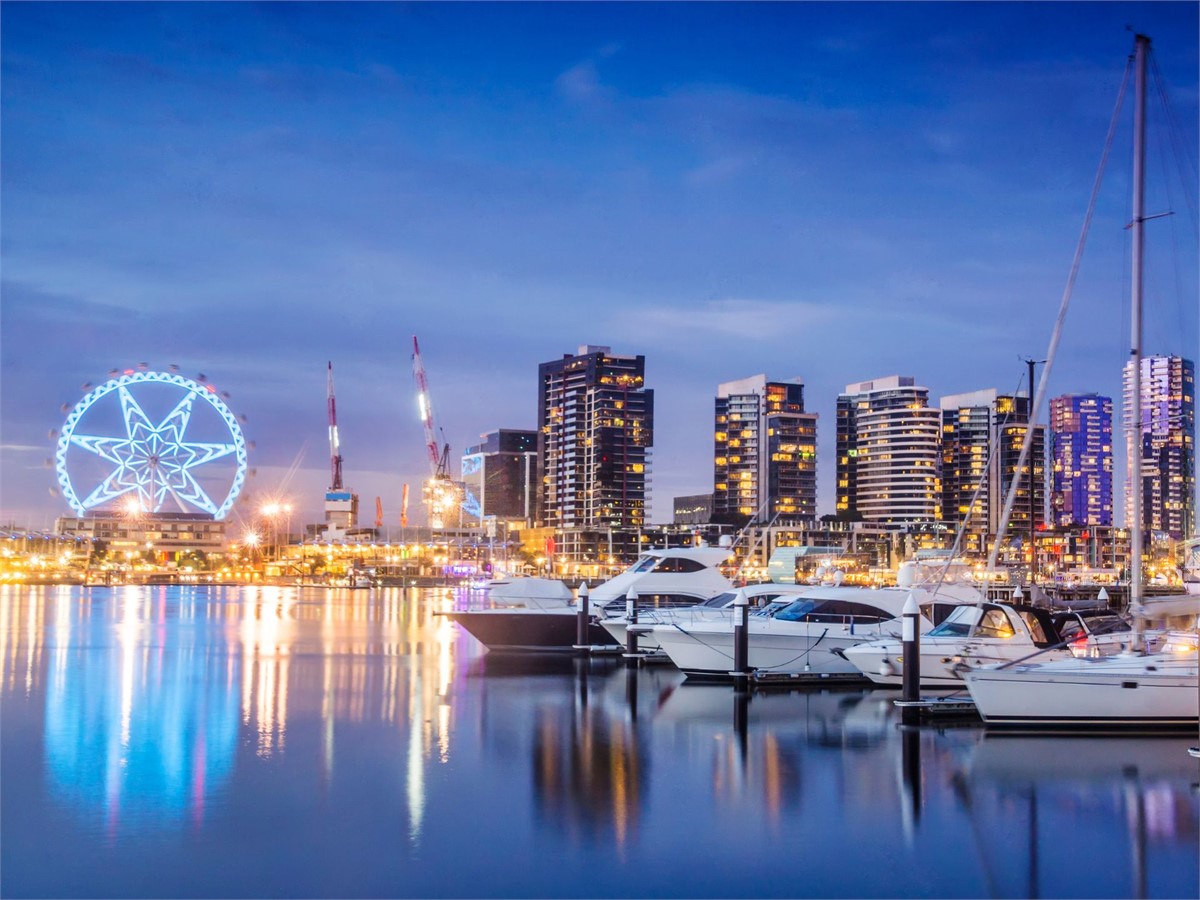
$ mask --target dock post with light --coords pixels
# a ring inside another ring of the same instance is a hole
[[[586,579],[580,585],[578,590],[577,635],[575,649],[581,653],[586,653],[590,645],[588,640],[589,634],[590,614],[589,591]]]
[[[637,600],[637,591],[631,586],[626,595],[626,642],[625,655],[628,665],[636,667],[638,655],[638,635],[636,627],[638,621]]]
[[[734,680],[735,689],[739,691],[745,691],[748,686],[750,670],[748,662],[748,618],[749,606],[748,599],[743,589],[738,589],[733,602],[734,640],[734,670],[731,674]]]
[[[920,699],[920,672],[919,607],[912,592],[910,592],[902,609],[902,703],[902,723],[909,725],[918,723],[920,714],[916,705]]]

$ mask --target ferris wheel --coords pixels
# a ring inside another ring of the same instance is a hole
[[[58,439],[55,462],[59,487],[68,504],[81,516],[93,509],[116,506],[119,501],[143,512],[159,512],[169,503],[182,512],[205,512],[220,520],[228,513],[244,484],[247,472],[247,448],[239,422],[213,386],[172,373],[130,370],[90,390],[69,412]]]

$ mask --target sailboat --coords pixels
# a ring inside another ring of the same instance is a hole
[[[987,726],[1098,727],[1196,727],[1200,719],[1200,685],[1197,648],[1200,632],[1172,634],[1153,654],[1145,650],[1144,627],[1148,613],[1143,595],[1141,563],[1143,535],[1140,441],[1130,440],[1131,496],[1130,612],[1134,615],[1135,627],[1131,650],[1108,657],[1085,657],[984,667],[962,671],[962,676],[984,722]],[[1141,420],[1142,284],[1144,209],[1146,68],[1151,40],[1140,33],[1135,38],[1135,97],[1133,171],[1131,360],[1132,364],[1132,410],[1128,428],[1139,429]],[[1200,614],[1200,596],[1194,611]]]

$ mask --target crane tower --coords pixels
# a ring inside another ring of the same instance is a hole
[[[340,453],[340,443],[337,426],[336,405],[332,365],[330,360],[327,370],[327,396],[329,437],[331,454],[331,475],[330,492],[337,492],[343,490],[342,475],[342,457]]]
[[[325,496],[325,530],[328,540],[338,536],[344,537],[357,523],[359,497],[343,487],[342,475],[342,457],[340,453],[340,442],[337,425],[336,404],[331,360],[327,367],[327,403],[330,450],[331,482]]]
[[[427,506],[430,527],[443,529],[449,520],[456,514],[461,503],[458,487],[451,480],[448,470],[449,444],[444,442],[440,451],[436,440],[434,420],[427,379],[419,348],[417,337],[413,335],[413,373],[417,388],[419,411],[423,426],[427,453],[430,466],[430,477],[423,490],[424,499]]]

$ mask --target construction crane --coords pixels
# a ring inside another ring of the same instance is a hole
[[[332,361],[327,366],[327,401],[330,453],[331,480],[330,486],[325,495],[325,535],[331,540],[335,534],[346,534],[355,527],[358,513],[358,495],[344,487],[342,473],[342,457],[340,453],[340,441],[338,432]]]
[[[413,372],[417,387],[419,410],[423,426],[427,453],[430,466],[430,478],[426,483],[423,493],[428,512],[430,526],[434,528],[444,528],[461,503],[458,490],[449,476],[448,466],[449,458],[449,444],[444,442],[440,451],[436,440],[434,420],[427,379],[419,348],[417,337],[413,335]]]
[[[337,427],[336,404],[332,366],[330,360],[327,371],[327,397],[331,459],[331,479],[330,492],[338,492],[343,490],[342,471],[342,464],[343,460],[340,454],[340,444]]]

